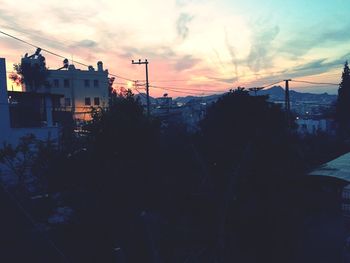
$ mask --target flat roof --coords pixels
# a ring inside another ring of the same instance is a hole
[[[340,179],[345,181],[350,182],[350,152],[348,153],[343,155],[329,162],[322,165],[316,169],[309,173],[309,175],[314,176],[326,176]]]

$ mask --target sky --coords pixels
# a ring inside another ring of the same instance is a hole
[[[2,0],[0,7],[0,30],[77,61],[96,66],[97,61],[102,61],[109,72],[128,79],[144,81],[145,77],[145,66],[131,64],[131,60],[148,59],[149,65],[150,95],[161,96],[167,92],[170,96],[205,95],[221,92],[240,86],[248,88],[267,85],[287,78],[317,82],[339,83],[344,62],[350,58],[350,0],[344,0],[163,0],[78,0],[63,1],[59,0]],[[9,72],[25,53],[34,53],[34,48],[0,34],[0,56],[6,58]],[[307,92],[319,92],[337,93],[337,86],[325,85],[311,85],[303,83],[291,82],[291,89]],[[43,52],[48,67],[54,69],[62,66],[62,59]],[[116,79],[117,85],[127,87],[129,83],[122,79]],[[8,88],[19,89],[15,85],[9,82]],[[139,91],[144,92],[141,86]]]

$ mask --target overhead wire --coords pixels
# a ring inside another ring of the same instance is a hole
[[[303,80],[292,80],[294,79],[290,80],[294,82],[305,83],[315,85],[331,85],[338,86],[340,85],[335,83],[319,82],[315,82]]]
[[[203,93],[220,92],[224,92],[224,90],[216,90],[187,88],[165,87],[151,85],[149,86],[157,89],[161,89],[175,92],[184,93],[195,95],[199,95],[197,93],[189,92],[187,91],[197,91],[203,94]],[[66,57],[62,55],[57,53],[41,47],[30,42],[0,30],[0,33],[6,36],[18,41],[36,48],[40,48],[43,51],[52,55],[65,59]],[[304,80],[293,80],[291,81],[310,84],[315,85],[331,85],[338,86],[339,84],[334,83],[320,82],[316,82]],[[179,82],[192,81],[194,80],[178,79],[172,80],[156,80],[152,81],[153,83],[162,82]],[[112,73],[108,73],[108,75],[124,80],[129,81],[135,82],[135,80],[130,79],[117,74]],[[258,76],[256,75],[277,74],[281,74],[286,71],[278,71],[280,72],[264,73],[256,73],[251,75]],[[72,62],[89,68],[89,65],[76,60],[71,59]],[[283,81],[282,80],[277,82],[262,86],[262,88],[266,88],[277,84]],[[221,79],[218,77],[208,77],[208,80],[212,81],[216,79]],[[119,83],[113,83],[120,85],[125,85],[125,83]],[[244,75],[240,77],[248,76],[249,75]],[[215,81],[222,82],[217,80]]]
[[[27,41],[10,34],[7,33],[1,30],[0,29],[0,34],[2,34],[28,45],[29,45],[35,48],[39,48],[43,51],[50,54],[61,58],[66,59],[67,57],[51,51],[47,49],[31,43]],[[135,81],[133,80],[128,78],[112,73],[108,73],[109,75],[122,79],[130,81]],[[76,60],[72,59],[71,61],[76,64],[83,65],[81,66],[89,67],[90,65],[80,62]]]

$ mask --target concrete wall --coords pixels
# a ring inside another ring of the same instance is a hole
[[[10,126],[10,118],[9,113],[8,96],[7,92],[6,73],[5,58],[0,58],[0,145],[2,145],[4,141],[9,136],[11,131]]]
[[[49,74],[48,79],[51,85],[49,88],[41,88],[39,92],[47,92],[55,94],[61,94],[65,96],[61,100],[61,105],[67,109],[73,111],[75,119],[90,120],[91,118],[90,114],[91,110],[91,106],[98,107],[96,106],[107,107],[109,99],[108,92],[108,71],[102,69],[100,64],[100,70],[84,70],[76,69],[71,65],[67,71],[67,69],[57,70],[49,70]],[[91,105],[85,105],[85,98],[90,98]],[[94,98],[99,98],[100,105],[95,105]],[[71,103],[71,106],[66,105],[65,99],[69,99]],[[65,80],[69,82],[69,88],[63,84]],[[98,87],[93,86],[95,79],[98,83]],[[58,82],[58,86],[54,85]]]
[[[52,121],[52,107],[51,98],[47,98],[45,97],[48,116],[47,127],[21,128],[11,128],[10,123],[10,118],[9,109],[7,88],[6,79],[6,74],[5,59],[0,57],[0,148],[3,144],[5,142],[15,145],[17,144],[20,138],[29,134],[33,134],[37,139],[41,140],[45,140],[49,139],[58,141],[60,136],[60,127],[53,126]]]
[[[298,132],[302,134],[316,134],[317,132],[321,132],[330,133],[330,125],[329,120],[323,119],[318,120],[306,119],[299,119],[296,121],[298,125]]]

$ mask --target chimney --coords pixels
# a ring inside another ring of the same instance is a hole
[[[99,61],[97,64],[98,71],[103,71],[103,65],[102,61]]]

